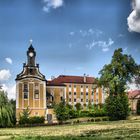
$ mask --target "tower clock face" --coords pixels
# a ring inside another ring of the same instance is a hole
[[[34,53],[33,55],[33,52],[30,52],[29,55],[31,57],[33,57]]]

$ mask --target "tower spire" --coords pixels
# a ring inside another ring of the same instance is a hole
[[[32,45],[33,40],[31,38],[29,41],[30,45]]]

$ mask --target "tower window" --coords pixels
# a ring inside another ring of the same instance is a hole
[[[24,95],[24,99],[28,99],[28,84],[26,83],[24,83],[24,90],[23,88]]]
[[[39,99],[39,84],[37,83],[35,83],[35,88],[34,95],[35,99]]]
[[[24,92],[24,99],[28,99],[28,92]]]
[[[35,99],[39,99],[39,90],[35,90]]]

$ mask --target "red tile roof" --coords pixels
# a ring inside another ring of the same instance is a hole
[[[128,94],[128,98],[130,99],[134,98],[138,95],[140,95],[140,90],[132,90],[134,91],[129,91]]]
[[[61,75],[51,81],[48,82],[49,85],[60,85],[66,83],[71,83],[86,84],[91,84],[95,83],[95,78],[93,77],[86,76],[86,82],[84,82],[84,76],[73,76]]]

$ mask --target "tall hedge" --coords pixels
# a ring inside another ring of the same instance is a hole
[[[126,119],[129,114],[130,111],[128,98],[127,95],[123,94],[121,95],[113,96],[113,95],[108,97],[106,100],[106,107],[107,113],[111,120],[122,120]]]
[[[137,114],[140,115],[140,98],[137,103]]]

